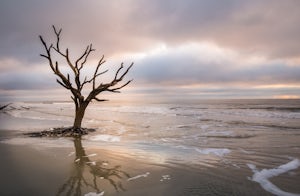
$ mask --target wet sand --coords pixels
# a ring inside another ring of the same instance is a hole
[[[257,137],[230,137],[222,135],[224,131],[220,132],[221,136],[207,135],[207,133],[195,140],[188,134],[181,137],[168,130],[163,132],[159,129],[160,123],[155,114],[123,113],[118,112],[113,116],[117,119],[111,120],[111,111],[106,111],[108,115],[104,115],[105,119],[98,121],[93,118],[87,118],[86,122],[90,123],[88,127],[100,127],[97,132],[84,137],[80,140],[72,138],[31,138],[23,135],[28,131],[40,131],[51,128],[70,125],[72,119],[56,113],[50,115],[48,110],[59,111],[51,106],[33,106],[37,109],[16,110],[11,116],[0,112],[0,175],[0,195],[99,195],[151,196],[155,195],[162,196],[170,195],[174,196],[213,195],[269,195],[280,188],[284,195],[299,195],[300,191],[299,181],[300,177],[298,137],[294,134],[289,135],[285,132],[277,137],[273,136],[276,142],[271,145],[268,134]],[[151,127],[138,124],[146,119],[158,122]],[[128,125],[120,122],[122,118],[133,123]],[[281,141],[283,136],[289,142],[283,145]],[[164,118],[164,120],[179,117],[171,115]],[[275,186],[270,190],[264,190],[269,188],[270,182]],[[170,143],[174,138],[181,143]],[[288,131],[292,133],[298,131],[294,128]],[[254,143],[252,148],[246,148]],[[180,127],[186,128],[183,123]],[[182,129],[181,134],[186,132]],[[284,170],[279,172],[280,167]]]
[[[216,195],[220,194],[225,195],[269,195],[260,186],[244,179],[245,174],[231,168],[209,168],[198,165],[179,164],[170,162],[158,163],[150,159],[138,157],[135,158],[130,156],[130,152],[125,153],[123,149],[115,149],[111,150],[92,147],[84,147],[85,140],[72,139],[68,139],[67,145],[59,147],[31,144],[26,143],[20,144],[12,144],[0,143],[1,165],[0,169],[1,177],[1,184],[0,195],[84,195],[90,193],[96,193],[106,195]],[[23,138],[19,133],[8,131],[1,131],[1,138],[17,137]],[[53,142],[61,139],[49,139]],[[246,175],[251,176],[249,169]]]

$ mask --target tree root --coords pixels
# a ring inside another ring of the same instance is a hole
[[[76,128],[70,127],[64,128],[66,127],[63,127],[59,128],[53,128],[49,130],[45,130],[40,132],[33,132],[23,134],[26,135],[30,137],[81,137],[82,135],[86,135],[90,132],[94,132],[95,130],[96,129],[80,128]]]

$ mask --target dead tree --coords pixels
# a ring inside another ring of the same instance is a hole
[[[126,81],[128,82],[121,83],[125,76],[133,65],[133,62],[123,71],[124,66],[122,62],[115,74],[114,77],[110,82],[106,83],[102,83],[98,84],[96,80],[101,75],[107,73],[108,70],[100,72],[100,67],[105,63],[104,56],[102,56],[95,67],[95,71],[91,77],[85,76],[84,80],[82,80],[81,72],[82,68],[86,65],[87,60],[91,53],[95,51],[92,46],[92,44],[88,45],[82,54],[73,63],[69,55],[69,50],[67,47],[64,52],[60,47],[60,36],[63,29],[56,29],[55,26],[52,26],[56,37],[56,42],[49,45],[45,42],[42,36],[39,36],[41,42],[44,47],[46,54],[39,54],[43,57],[47,59],[49,64],[51,68],[54,73],[58,78],[56,81],[62,86],[67,89],[72,93],[71,97],[75,105],[75,117],[72,129],[75,132],[81,132],[82,128],[81,129],[82,120],[84,116],[86,108],[92,100],[100,101],[108,101],[104,99],[100,99],[97,97],[100,93],[105,92],[119,93],[121,89],[129,84],[132,80]],[[53,55],[59,55],[65,60],[67,65],[71,68],[73,76],[72,78],[69,73],[64,75],[60,70],[58,61],[54,60]],[[81,93],[87,83],[91,85],[91,90],[86,97]]]

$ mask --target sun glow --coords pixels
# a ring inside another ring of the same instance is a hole
[[[273,84],[269,85],[260,85],[255,87],[255,88],[262,89],[272,89],[287,88],[298,88],[300,87],[299,83],[298,85],[294,84]]]
[[[272,98],[279,99],[300,99],[300,96],[296,95],[277,95]]]

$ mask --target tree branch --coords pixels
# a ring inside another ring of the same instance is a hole
[[[76,60],[75,65],[76,69],[79,71],[82,69],[87,60],[87,59],[91,52],[95,51],[96,50],[92,48],[92,44],[91,44],[88,46],[87,47],[85,51],[82,55],[83,56],[81,56]],[[83,61],[81,63],[80,67],[78,67],[78,63],[83,59]]]
[[[100,59],[91,78],[86,76],[82,82],[80,78],[81,71],[86,64],[90,55],[96,49],[93,49],[92,44],[88,45],[83,52],[75,62],[71,62],[69,54],[69,50],[67,47],[64,52],[61,50],[60,43],[62,29],[58,29],[53,25],[52,27],[56,38],[55,42],[49,45],[45,41],[42,36],[39,36],[41,42],[46,52],[45,54],[40,54],[40,56],[47,59],[52,70],[54,74],[58,76],[57,82],[65,88],[70,90],[72,94],[71,98],[74,102],[77,109],[81,107],[86,107],[90,101],[94,100],[99,101],[108,101],[105,99],[101,99],[97,98],[98,94],[104,91],[114,92],[115,93],[120,92],[119,90],[123,88],[133,81],[132,80],[126,81],[128,82],[122,84],[120,83],[127,74],[133,65],[132,63],[124,70],[123,62],[115,73],[111,82],[105,83],[100,83],[98,86],[96,83],[99,76],[108,72],[108,70],[103,71],[99,71],[102,65],[106,62],[103,55]],[[58,63],[52,56],[53,53],[64,58],[74,75],[71,78],[69,73],[65,74],[61,72]],[[92,89],[85,100],[81,92],[83,88],[87,83],[92,83]],[[75,83],[73,88],[71,80]]]
[[[70,89],[70,87],[68,87],[68,86],[64,84],[60,81],[57,79],[55,80],[62,86],[67,89]]]
[[[52,27],[54,31],[54,33],[55,33],[57,38],[56,47],[58,51],[60,51],[59,47],[60,35],[61,32],[63,30],[61,29],[60,28],[58,32],[53,24]]]
[[[117,77],[121,69],[123,69],[123,63],[121,63],[121,65],[117,71],[115,75],[114,81],[115,80],[117,80]]]
[[[126,83],[119,87],[111,89],[107,89],[107,91],[118,93],[119,93],[121,92],[117,90],[119,90],[126,86],[131,82],[134,80],[130,80],[126,82]]]
[[[120,67],[117,71],[115,75],[114,80],[110,83],[117,83],[121,81],[122,81],[122,80],[124,77],[128,72],[133,65],[135,63],[131,63],[131,64],[122,75],[118,78],[119,73],[122,68],[123,70],[123,62]]]
[[[93,98],[93,99],[99,102],[110,101],[106,99],[99,99],[96,97]]]
[[[88,81],[86,77],[83,83],[82,82],[80,89],[82,89],[85,84],[90,83],[96,79],[96,77],[97,77],[108,72],[108,70],[106,70],[104,71],[100,73],[99,73],[89,80]]]
[[[47,55],[41,54],[39,55],[46,58],[47,60],[48,58],[49,64],[50,66],[53,71],[55,72],[54,66],[51,58],[51,52],[50,52],[52,47],[52,43],[48,49],[48,47],[42,36],[40,35],[39,37],[41,42],[42,42],[43,45],[46,51]]]
[[[99,75],[97,74],[100,67],[100,66],[106,62],[104,59],[104,55],[102,55],[101,59],[99,61],[94,73],[94,75],[92,79],[93,83],[93,90],[95,90],[95,86],[96,78],[97,77],[100,75],[101,75],[100,73]],[[106,71],[105,72],[101,72],[103,73],[101,74],[106,73]]]
[[[104,91],[107,91],[116,93],[120,93],[120,91],[119,90],[128,85],[132,80],[127,81],[126,83],[118,87],[114,88],[109,88],[116,85],[121,81],[122,81],[125,75],[126,75],[133,65],[133,63],[129,66],[121,76],[118,76],[120,72],[123,67],[123,62],[117,71],[114,78],[110,83],[102,84],[102,83],[95,88],[93,84],[93,89],[88,96],[86,100],[89,101],[90,101],[95,98],[98,94]],[[92,81],[95,82],[95,80]]]

